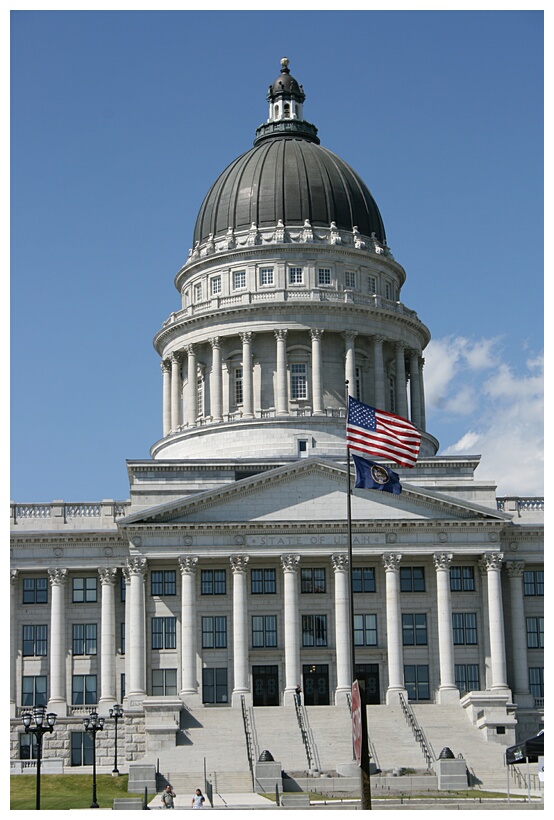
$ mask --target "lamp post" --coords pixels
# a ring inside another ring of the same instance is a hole
[[[43,735],[47,733],[52,733],[57,717],[56,713],[50,713],[46,714],[46,708],[43,706],[35,706],[32,713],[28,712],[23,713],[22,720],[25,730],[27,734],[31,733],[35,736],[37,744],[37,765],[36,788],[36,810],[40,810],[40,775],[42,752],[42,743]],[[34,718],[34,725],[31,724]]]
[[[92,802],[89,808],[99,808],[96,797],[96,736],[97,732],[103,730],[104,726],[104,717],[99,717],[96,711],[92,711],[90,714],[83,718],[84,728],[92,737],[93,747],[93,767]]]
[[[119,776],[119,771],[117,767],[117,738],[118,722],[123,716],[123,709],[120,705],[116,704],[111,708],[109,710],[109,716],[114,719],[115,723],[115,742],[114,763],[114,767],[112,771],[112,776]]]

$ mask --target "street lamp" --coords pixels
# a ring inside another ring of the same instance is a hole
[[[120,705],[116,704],[111,708],[109,710],[109,716],[114,719],[115,723],[115,746],[114,763],[114,767],[112,771],[112,776],[116,776],[119,775],[119,771],[117,767],[117,740],[118,720],[122,718],[124,710]]]
[[[37,765],[36,788],[36,810],[40,810],[40,775],[42,751],[42,739],[44,734],[53,732],[53,728],[57,719],[57,715],[53,713],[46,714],[46,707],[42,706],[35,706],[32,713],[26,712],[22,714],[22,721],[27,734],[32,734],[35,736],[37,745]],[[31,724],[34,718],[34,726]]]
[[[90,714],[83,718],[84,728],[92,737],[93,747],[93,767],[92,802],[89,808],[99,808],[96,797],[96,736],[97,732],[103,730],[104,724],[104,717],[99,717],[95,710],[90,713]]]

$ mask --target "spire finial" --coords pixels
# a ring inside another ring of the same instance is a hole
[[[289,60],[287,57],[283,57],[280,62],[281,66],[281,72],[284,73],[289,73],[288,64],[289,66]]]

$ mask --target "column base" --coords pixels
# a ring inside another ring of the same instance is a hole
[[[60,699],[52,699],[48,701],[47,707],[47,711],[54,713],[59,717],[63,717],[68,715],[68,710],[67,701]]]
[[[141,710],[143,707],[143,703],[147,696],[145,692],[132,692],[127,695],[125,699],[125,708],[130,710],[135,709]]]
[[[250,691],[246,689],[239,690],[233,690],[231,698],[231,704],[232,708],[241,708],[242,704],[242,697],[246,698],[245,699],[245,705],[248,707],[252,706],[252,695]]]
[[[179,697],[187,707],[195,708],[202,707],[202,697],[200,693],[196,690],[184,690],[179,693]]]
[[[287,707],[293,707],[294,709],[296,699],[297,697],[295,688],[293,689],[285,689],[283,693],[283,705]]]
[[[115,697],[101,697],[98,702],[98,714],[104,716],[109,716],[109,709],[114,707],[117,701],[116,701]]]
[[[351,687],[338,687],[335,691],[335,705],[346,705],[348,702],[348,697],[351,693]]]
[[[401,693],[407,702],[408,696],[407,690],[402,687],[389,687],[388,691],[387,689],[385,704],[387,705],[400,706],[399,696]]]
[[[446,686],[444,687],[440,687],[437,694],[437,703],[441,705],[455,705],[459,704],[460,699],[460,695],[459,690],[455,687]]]

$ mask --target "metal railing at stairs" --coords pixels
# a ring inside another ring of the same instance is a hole
[[[426,761],[428,769],[432,769],[436,756],[432,747],[418,723],[417,719],[410,704],[406,700],[401,692],[399,694],[400,704],[404,715],[413,733],[416,740],[419,744]]]
[[[251,715],[247,707],[244,695],[241,695],[241,705],[248,759],[252,782],[252,787],[255,791],[255,778],[254,765],[257,758],[256,745],[255,747],[254,733],[252,724]]]
[[[320,771],[320,764],[316,746],[311,728],[309,724],[308,716],[304,706],[300,705],[295,698],[295,707],[297,719],[301,734],[303,743],[307,758],[309,770]]]

